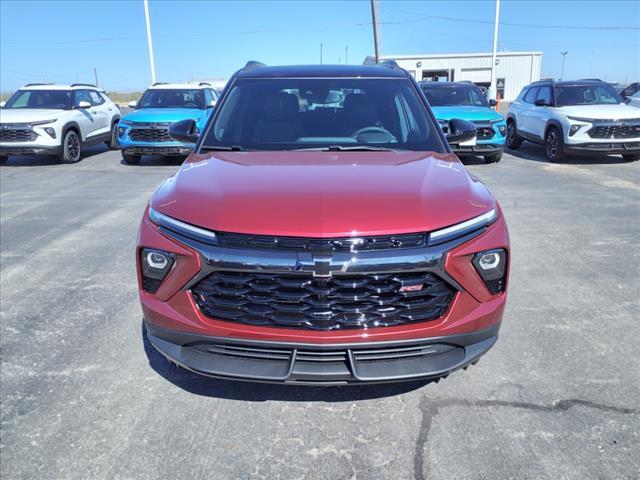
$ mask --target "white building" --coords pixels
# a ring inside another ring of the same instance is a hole
[[[451,81],[471,81],[480,86],[488,87],[490,83],[492,53],[473,53],[471,54],[447,54],[383,55],[381,60],[395,60],[400,67],[410,72],[417,81],[426,80]],[[542,52],[498,52],[496,60],[497,64],[496,72],[498,96],[503,100],[512,101],[517,97],[523,87],[540,79],[541,71]],[[374,63],[373,57],[367,57],[365,64]]]

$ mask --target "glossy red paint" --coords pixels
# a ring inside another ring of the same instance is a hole
[[[289,152],[217,152],[204,155],[191,155],[176,174],[159,187],[150,203],[154,209],[185,222],[213,230],[241,233],[311,237],[333,237],[363,235],[378,235],[430,231],[464,221],[495,208],[495,200],[482,183],[471,178],[455,155],[426,152]]]

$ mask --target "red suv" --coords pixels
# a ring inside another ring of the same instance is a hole
[[[320,66],[268,67],[252,61],[231,78],[214,113],[201,133],[191,119],[171,125],[170,134],[174,139],[197,145],[177,173],[159,186],[142,218],[137,253],[139,288],[148,338],[155,348],[173,363],[207,376],[256,381],[338,385],[439,378],[478,360],[496,341],[505,303],[509,257],[508,233],[500,207],[484,184],[470,176],[447,144],[474,141],[475,125],[452,119],[445,137],[416,81],[392,63],[373,66]]]

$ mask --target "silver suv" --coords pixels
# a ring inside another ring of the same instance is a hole
[[[620,154],[626,161],[634,161],[640,159],[640,109],[628,105],[609,83],[591,80],[557,82],[551,81],[536,82],[524,88],[516,100],[511,104],[507,117],[507,148],[518,149],[524,140],[544,145],[547,158],[552,161],[559,161],[567,155],[592,154]]]

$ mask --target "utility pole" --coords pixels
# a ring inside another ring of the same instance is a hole
[[[496,85],[496,69],[498,34],[499,19],[500,7],[500,0],[496,0],[495,20],[494,24],[493,47],[492,53],[491,76],[491,83],[489,88],[488,95],[487,95],[489,99],[496,99],[497,92]]]
[[[98,81],[97,70],[95,66],[93,69],[94,73],[95,83],[96,88],[97,87],[99,86]]]
[[[561,72],[559,80],[562,80],[564,76],[565,57],[568,52],[569,51],[561,51],[562,60],[561,67]]]
[[[372,21],[373,27],[374,43],[375,55],[375,59],[376,63],[380,63],[380,40],[378,20],[378,0],[371,0]]]
[[[324,63],[323,62],[323,45],[324,44],[320,43],[320,64]]]
[[[346,46],[345,47],[345,64],[348,64],[348,47],[349,49],[348,45]]]
[[[146,25],[147,37],[149,53],[150,64],[151,68],[151,72],[152,84],[156,82],[156,77],[154,57],[152,40],[151,33],[149,11],[148,4],[148,0],[144,0],[144,5]]]

